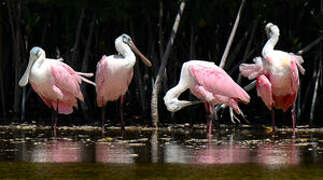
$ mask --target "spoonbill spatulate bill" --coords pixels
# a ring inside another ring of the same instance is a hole
[[[56,126],[57,120],[56,113],[65,114],[71,114],[73,111],[73,107],[77,107],[77,99],[84,101],[83,95],[80,89],[80,83],[85,82],[91,84],[95,86],[95,83],[94,83],[84,77],[91,77],[95,74],[91,73],[87,73],[77,72],[73,70],[70,66],[61,61],[63,59],[54,59],[46,58],[46,53],[42,48],[38,47],[33,47],[30,52],[29,62],[26,70],[19,82],[19,86],[23,87],[30,83],[33,89],[41,98],[48,107],[52,109],[56,112],[53,116],[53,126],[56,131]]]
[[[105,109],[104,108],[108,101],[115,101],[121,97],[120,110],[121,128],[124,129],[123,110],[123,98],[128,89],[128,87],[132,79],[133,75],[133,69],[136,62],[136,58],[135,53],[140,57],[142,61],[146,66],[151,67],[152,65],[150,61],[139,51],[130,37],[126,34],[121,34],[115,41],[115,47],[119,55],[113,55],[107,56],[103,55],[100,61],[98,62],[96,72],[96,77],[95,81],[97,85],[96,87],[97,99],[97,105],[102,108],[102,133],[104,133]]]

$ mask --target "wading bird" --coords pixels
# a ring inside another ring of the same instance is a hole
[[[126,34],[123,34],[115,40],[115,47],[119,55],[103,56],[97,65],[96,73],[96,77],[95,81],[97,85],[96,87],[97,99],[97,105],[102,108],[102,133],[104,133],[105,110],[104,106],[106,105],[108,101],[115,101],[121,97],[120,109],[121,117],[121,128],[124,129],[123,110],[123,98],[133,77],[133,68],[136,62],[136,57],[134,52],[142,59],[143,63],[149,67],[152,65],[151,63],[137,48],[130,37]]]
[[[73,107],[77,107],[77,99],[84,101],[82,93],[80,90],[80,85],[82,81],[91,84],[95,85],[96,84],[87,79],[81,76],[89,77],[93,77],[93,73],[86,73],[78,72],[74,71],[71,67],[66,64],[62,62],[62,59],[52,59],[46,58],[45,52],[42,48],[38,47],[33,47],[30,52],[29,62],[26,70],[19,82],[20,87],[26,86],[29,81],[36,94],[37,93],[48,107],[54,109],[53,118],[53,122],[54,134],[56,130],[57,117],[57,113],[65,114],[69,114],[73,112]]]
[[[260,96],[263,101],[268,109],[272,111],[272,122],[273,132],[275,132],[275,113],[273,108],[280,109],[285,112],[292,106],[291,110],[291,114],[293,126],[293,136],[295,136],[295,102],[299,86],[299,78],[298,69],[303,75],[305,71],[301,65],[303,62],[303,57],[295,55],[291,53],[287,53],[279,50],[274,50],[274,47],[278,41],[280,35],[278,26],[271,23],[268,23],[265,27],[266,35],[267,33],[268,40],[263,48],[262,53],[262,58],[258,57],[254,58],[255,64],[240,64],[240,71],[242,75],[251,79],[257,78],[257,83],[256,87],[258,96]]]
[[[190,89],[191,93],[197,97],[197,98],[206,103],[208,107],[212,107],[212,105],[225,104],[233,108],[237,114],[242,114],[238,106],[237,102],[249,103],[250,99],[249,95],[237,84],[233,81],[229,75],[222,69],[211,62],[204,61],[198,60],[191,60],[183,64],[181,71],[180,79],[177,85],[169,90],[164,97],[164,101],[167,108],[170,112],[175,112],[187,106],[199,103],[196,101],[179,100],[178,98],[182,93],[188,89]],[[209,122],[209,129],[208,131],[210,136],[211,130],[211,122]],[[213,112],[213,108],[209,108],[212,114]]]

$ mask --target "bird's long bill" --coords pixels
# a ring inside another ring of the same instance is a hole
[[[32,66],[34,61],[35,61],[33,58],[32,60],[30,56],[29,61],[27,68],[25,72],[19,81],[19,86],[23,87],[27,85],[29,77],[29,76],[31,69]]]
[[[146,66],[151,67],[152,65],[152,63],[139,51],[133,42],[130,42],[130,46],[133,51],[139,56],[140,56],[141,59]]]
[[[193,105],[195,105],[203,102],[201,101],[181,101],[181,104],[182,108]]]

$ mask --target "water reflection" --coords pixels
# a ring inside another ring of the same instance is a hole
[[[155,129],[152,133],[150,141],[151,149],[151,155],[152,163],[157,163],[159,159],[159,153],[158,149],[159,151],[158,144],[159,146],[158,139],[158,131],[156,130]]]
[[[164,147],[165,148],[164,150],[165,154],[164,157],[164,161],[167,163],[188,163],[192,162],[192,159],[193,155],[191,150],[193,149],[185,148],[185,146],[184,145],[178,144],[174,142],[169,142],[171,143],[167,143]]]
[[[82,147],[80,142],[68,141],[54,140],[47,143],[43,143],[39,145],[36,145],[33,149],[31,157],[31,162],[53,162],[57,163],[76,162],[82,162]]]
[[[259,141],[255,144],[251,143],[252,145],[248,144],[252,141],[243,141],[243,143],[240,141],[234,140],[231,138],[226,141],[214,142],[202,143],[194,146],[190,145],[190,146],[182,144],[175,142],[171,142],[165,145],[165,153],[164,158],[165,162],[170,163],[202,164],[232,164],[255,163],[259,164],[273,168],[280,167],[288,165],[296,165],[301,163],[301,155],[299,147],[294,145],[296,144],[292,141],[288,142],[277,142],[273,141],[269,142],[263,141]]]
[[[209,144],[209,146],[205,149],[198,150],[196,154],[196,159],[195,157],[194,163],[213,164],[224,164],[247,163],[249,162],[250,152],[248,149],[242,148],[237,145],[232,144],[218,145]]]
[[[113,138],[109,141],[101,138],[91,138],[83,135],[78,138],[58,138],[54,139],[21,137],[8,138],[0,135],[0,161],[49,162],[61,163],[74,162],[89,162],[112,163],[123,164],[146,163],[172,163],[195,164],[242,164],[253,163],[273,168],[291,165],[298,165],[304,163],[323,163],[323,137],[307,138],[295,140],[279,138],[275,139],[267,138],[246,137],[238,133],[237,134],[213,137],[213,139],[195,139],[191,137],[198,137],[181,133],[177,134],[163,134],[157,131],[153,131],[150,133],[136,134],[133,136],[128,135],[127,139]]]
[[[268,143],[266,143],[259,146],[258,147],[256,151],[257,153],[256,158],[256,162],[260,164],[272,166],[270,167],[278,167],[286,165],[295,165],[300,163],[300,155],[299,148],[292,142],[290,142],[286,144],[279,144],[272,142]]]
[[[134,154],[132,147],[131,149],[127,144],[120,144],[116,143],[114,144],[102,142],[98,142],[95,147],[96,151],[96,162],[111,163],[123,163],[130,164],[135,162],[135,158],[139,155],[135,154]]]

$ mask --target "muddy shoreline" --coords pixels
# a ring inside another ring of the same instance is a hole
[[[170,132],[187,131],[192,131],[207,132],[207,126],[203,124],[196,124],[192,125],[188,124],[178,124],[174,125],[170,125],[167,127],[159,127],[158,129],[154,127],[144,126],[126,126],[124,130],[131,132],[154,131],[158,130],[160,132],[167,132],[172,133]],[[245,125],[235,126],[225,125],[221,125],[218,127],[213,129],[213,132],[244,131],[263,131],[270,132],[272,127],[268,126],[253,126]],[[36,131],[40,131],[44,130],[45,131],[53,129],[51,126],[32,125],[26,124],[20,124],[18,125],[0,125],[0,130],[17,130]],[[97,126],[89,126],[86,125],[82,126],[58,126],[57,129],[59,131],[82,131],[97,132],[101,132],[101,127]],[[307,126],[300,126],[296,128],[296,132],[301,133],[323,133],[323,128],[314,128]],[[287,133],[292,132],[292,128],[286,127],[278,127],[275,131],[282,133]],[[110,126],[105,128],[109,131],[113,132],[122,130],[119,126]]]

